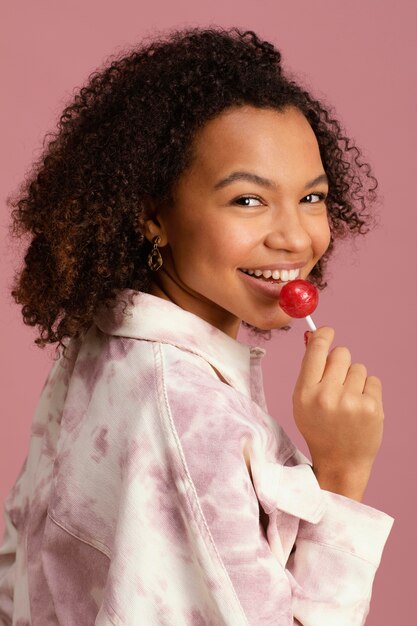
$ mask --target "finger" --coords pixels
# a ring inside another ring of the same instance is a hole
[[[331,384],[343,385],[348,371],[351,364],[351,355],[347,347],[337,346],[329,353],[321,381]]]
[[[382,382],[378,377],[374,376],[368,376],[364,385],[363,394],[368,395],[372,397],[382,403]]]
[[[302,386],[307,385],[313,385],[320,382],[325,368],[329,349],[334,337],[334,329],[324,325],[313,332],[309,339],[301,365],[299,376],[296,383]]]
[[[346,390],[357,394],[362,394],[364,390],[365,383],[367,378],[367,369],[365,365],[358,363],[353,363],[350,367],[343,385]]]

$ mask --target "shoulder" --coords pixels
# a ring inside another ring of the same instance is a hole
[[[210,422],[210,418],[215,415],[217,423],[223,416],[230,420],[250,413],[249,409],[245,404],[245,397],[236,389],[225,381],[214,365],[201,355],[193,352],[180,349],[172,345],[160,344],[161,374],[167,401],[171,410],[175,416],[188,414],[187,421],[199,419],[203,419],[206,424]]]
[[[172,392],[184,395],[192,391],[202,391],[209,388],[212,392],[227,393],[233,394],[235,390],[229,385],[225,384],[216,368],[204,354],[183,349],[171,344],[156,344],[156,350],[158,353],[156,357],[161,367],[161,372],[164,377],[164,382],[167,388]]]
[[[216,369],[200,355],[180,349],[170,344],[155,344],[154,349],[158,353],[157,360],[160,366],[157,370],[161,378],[158,394],[162,420],[170,424],[170,430],[175,431],[186,457],[190,455],[210,456],[212,460],[217,459],[222,464],[229,453],[236,459],[245,460],[247,446],[251,447],[254,440],[262,450],[262,454],[269,462],[287,463],[289,458],[296,454],[291,462],[295,464],[308,460],[302,455],[297,456],[297,448],[279,423],[252,399],[248,390],[247,395],[228,384],[219,376]]]

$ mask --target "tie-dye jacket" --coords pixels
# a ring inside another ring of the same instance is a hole
[[[373,582],[394,518],[361,502],[319,488],[310,463],[268,413],[265,403],[260,359],[266,351],[231,338],[202,319],[167,300],[131,289],[122,291],[116,308],[99,310],[85,337],[69,341],[70,361],[54,360],[34,413],[28,456],[4,504],[5,532],[0,549],[0,621],[1,625],[32,626],[273,626],[358,626],[364,624],[369,610]],[[133,296],[133,304],[124,310],[127,295]]]

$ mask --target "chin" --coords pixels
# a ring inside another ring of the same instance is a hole
[[[267,323],[264,321],[259,320],[259,321],[244,320],[246,323],[251,325],[260,330],[265,331],[280,330],[278,329],[285,328],[287,331],[291,326],[292,318],[288,316],[287,319],[282,320],[274,323],[273,322]]]

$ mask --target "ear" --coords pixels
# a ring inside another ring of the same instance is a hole
[[[166,245],[167,241],[166,235],[160,208],[151,197],[146,200],[146,207],[145,216],[141,225],[141,230],[150,243],[154,237],[158,234],[161,238],[160,246]]]

